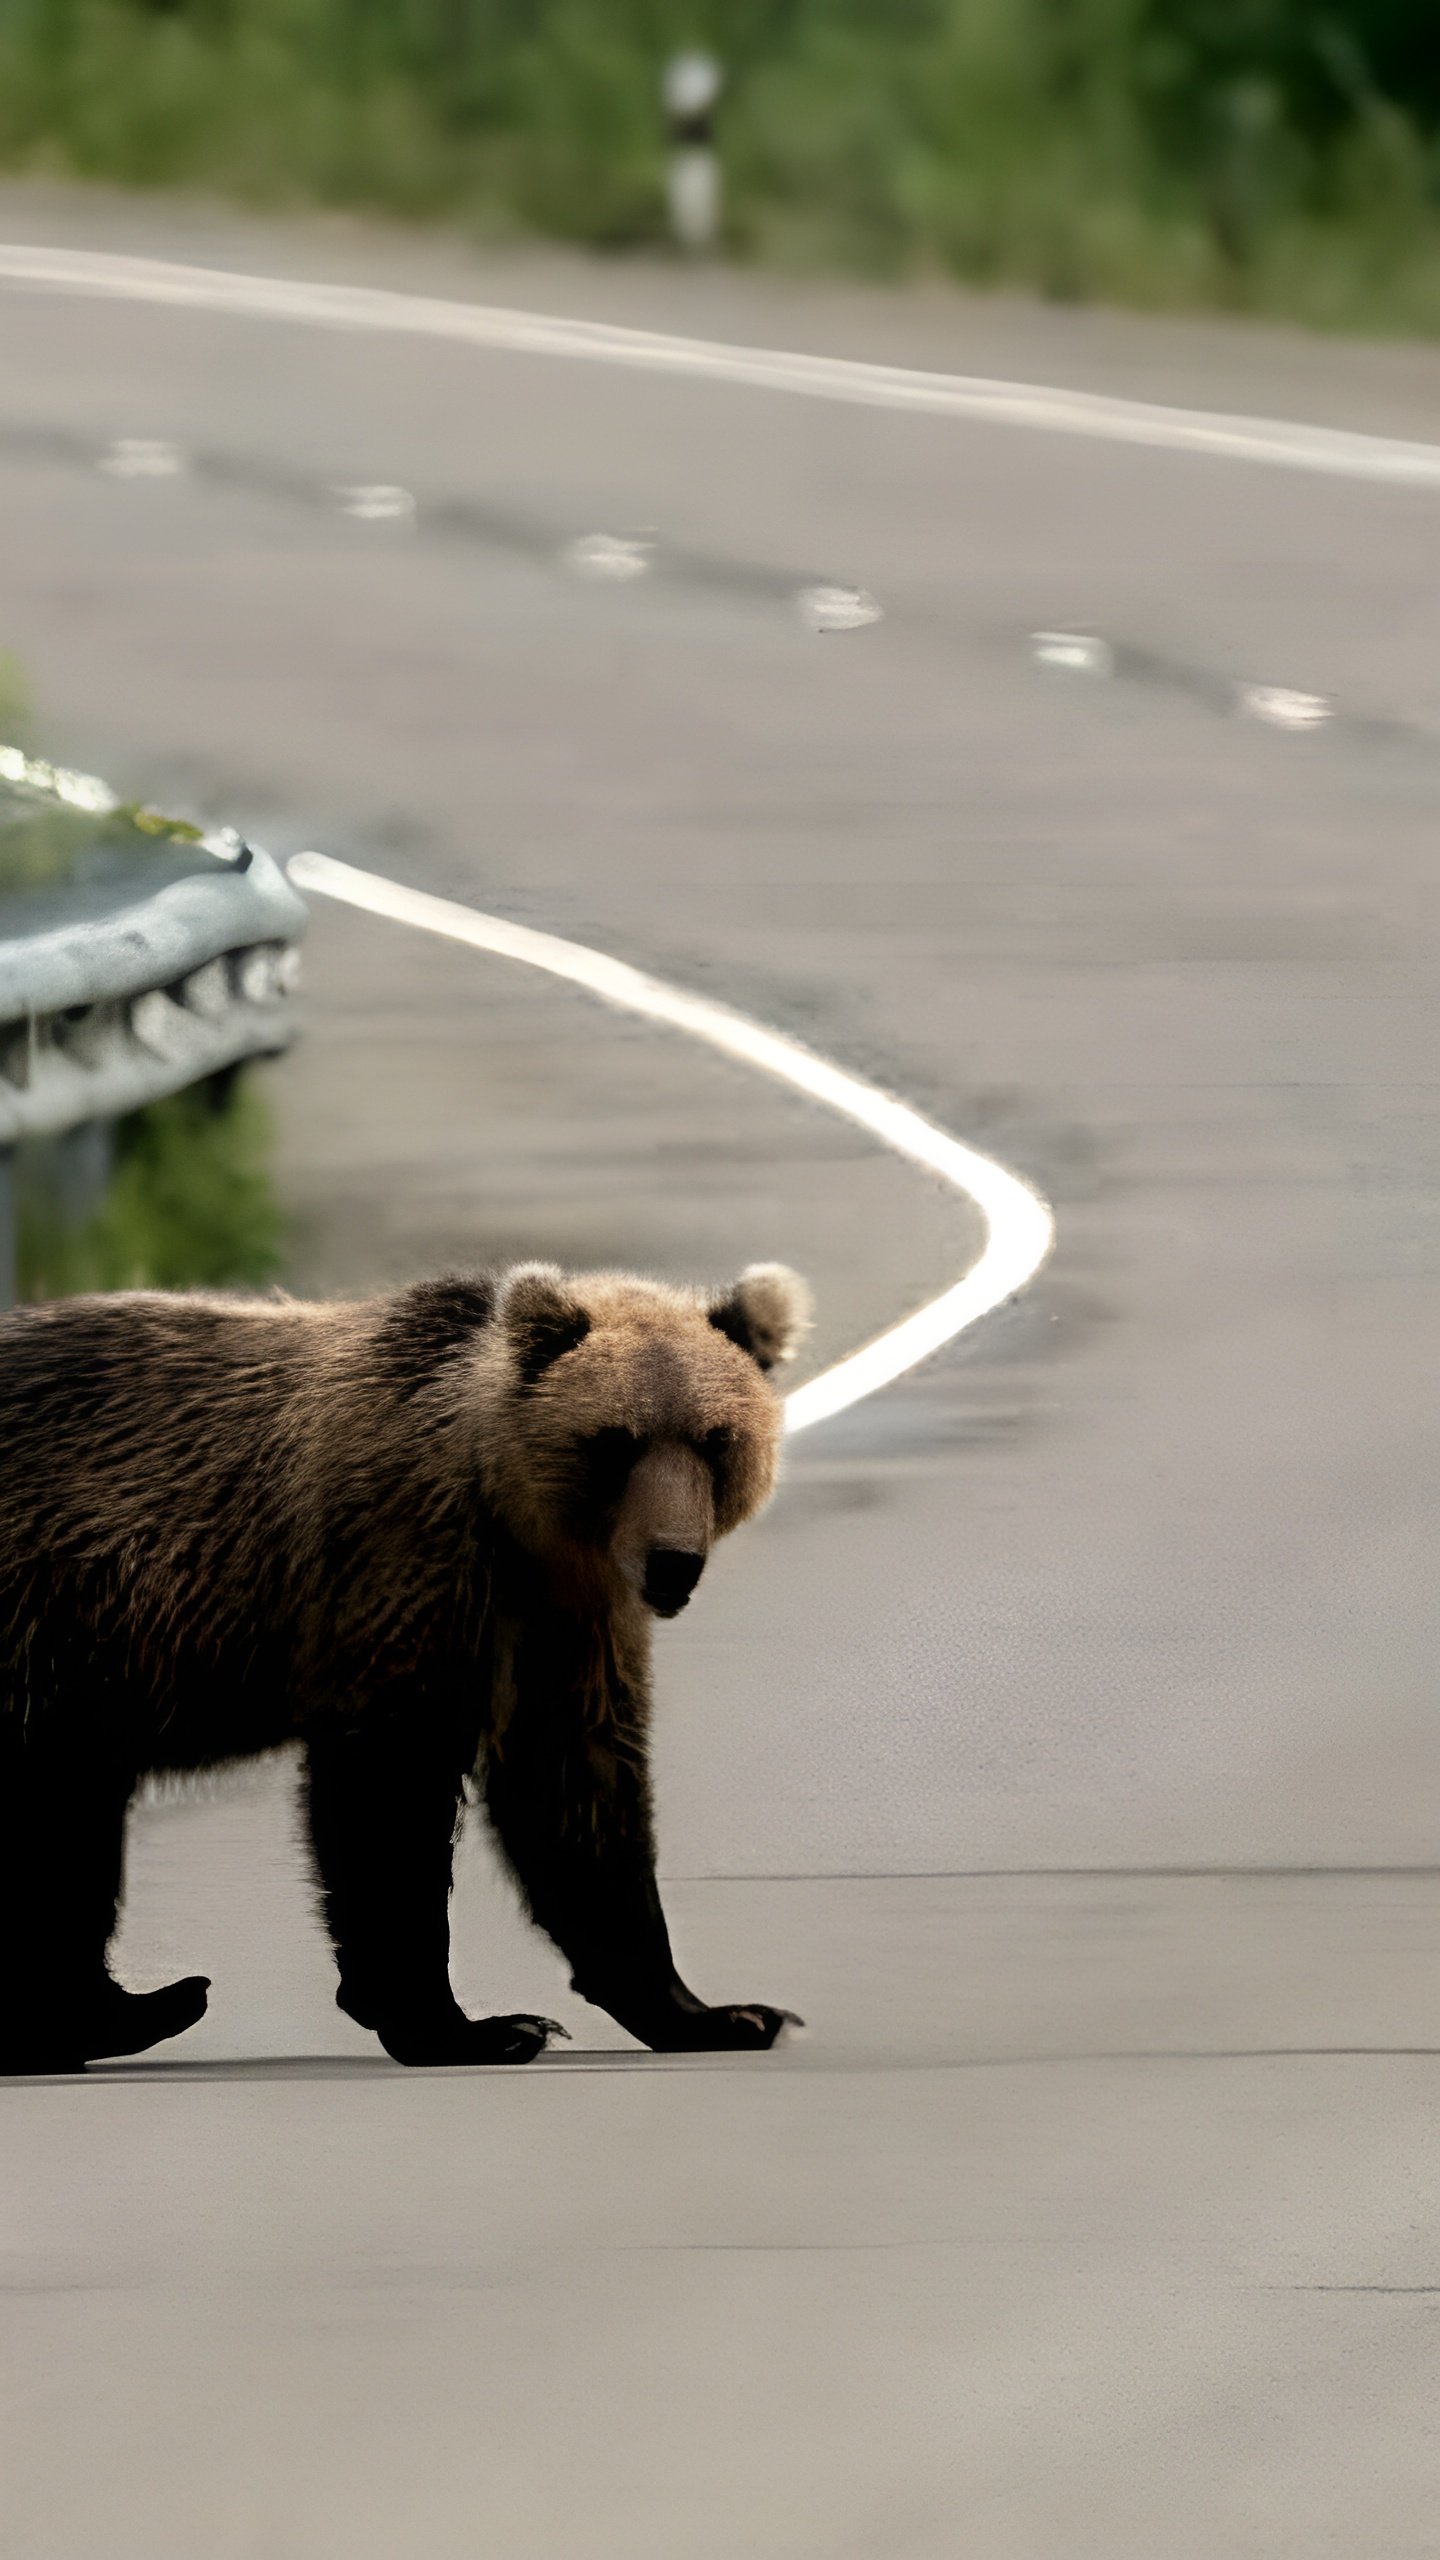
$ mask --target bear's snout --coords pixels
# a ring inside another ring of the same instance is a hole
[[[678,1614],[687,1603],[702,1573],[706,1559],[705,1555],[675,1548],[656,1546],[648,1551],[642,1588],[645,1604],[661,1617],[669,1618]]]

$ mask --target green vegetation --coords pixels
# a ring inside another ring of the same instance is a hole
[[[141,185],[183,183],[270,202],[305,199],[458,220],[491,235],[525,231],[615,248],[664,236],[658,70],[679,43],[712,43],[730,69],[721,127],[732,248],[741,255],[889,273],[935,271],[1052,294],[1285,312],[1318,324],[1440,330],[1440,49],[1428,0],[737,0],[0,0],[0,161]]]
[[[60,1144],[24,1149],[18,1167],[18,1272],[20,1297],[30,1302],[92,1290],[138,1287],[257,1285],[272,1278],[281,1265],[281,1219],[268,1179],[269,1118],[255,1087],[238,1077],[216,1094],[200,1086],[147,1106],[116,1125],[113,1168],[98,1208],[77,1223],[63,1208],[63,1157]]]

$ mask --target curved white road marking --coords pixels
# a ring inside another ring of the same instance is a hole
[[[297,886],[547,972],[639,1016],[671,1026],[757,1068],[864,1128],[894,1152],[934,1173],[974,1204],[987,1226],[987,1242],[978,1260],[954,1286],[785,1398],[786,1431],[791,1434],[840,1413],[901,1375],[1025,1287],[1047,1259],[1055,1237],[1054,1215],[1037,1193],[1003,1166],[938,1129],[906,1104],[730,1008],[685,992],[591,948],[407,887],[311,850],[293,856],[287,867]],[[122,805],[105,782],[0,745],[0,778],[84,812],[107,814]],[[233,829],[220,829],[200,840],[216,859],[234,861],[243,846]]]
[[[1037,1194],[1002,1165],[953,1139],[908,1106],[787,1038],[719,1004],[675,988],[601,952],[404,886],[311,850],[292,857],[287,869],[296,886],[560,977],[631,1013],[674,1027],[804,1093],[872,1134],[891,1150],[931,1171],[973,1202],[987,1225],[987,1242],[978,1260],[956,1285],[786,1397],[786,1430],[793,1434],[840,1412],[889,1383],[1023,1288],[1043,1265],[1055,1238],[1052,1212]]]
[[[1273,419],[1200,411],[1104,394],[712,342],[659,332],[369,287],[266,277],[135,256],[29,244],[0,244],[0,282],[352,330],[426,337],[492,350],[566,357],[868,406],[971,418],[1171,450],[1262,462],[1373,482],[1440,487],[1440,445]]]

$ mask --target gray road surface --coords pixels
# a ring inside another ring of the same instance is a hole
[[[334,2012],[280,1771],[139,1821],[125,1958],[137,1982],[202,1963],[217,1979],[205,2026],[144,2066],[7,2092],[9,2543],[16,2560],[428,2560],[993,2555],[1032,2560],[1434,2551],[1440,1994],[1435,1636],[1437,501],[1416,493],[504,356],[5,291],[0,297],[1,640],[26,658],[54,751],[127,783],[587,940],[742,1004],[889,1084],[1038,1182],[1061,1222],[1054,1265],[1012,1314],[796,1450],[785,1493],[663,1643],[662,1822],[677,1934],[702,1989],[803,2008],[808,2041],[757,2064],[656,2065],[576,2005],[474,1842],[458,1902],[465,1996],[565,2014],[578,2048],[523,2075],[402,2075]],[[813,1272],[830,1353],[945,1283],[975,1249],[964,1211],[807,1108],[545,983],[334,911],[316,917],[310,1042],[276,1080],[300,1282],[346,1288],[463,1255],[539,1250],[707,1273],[782,1251]],[[1418,435],[1440,421],[1440,357],[1008,307],[463,253],[334,224],[282,232],[220,216],[0,189],[0,236],[131,247]],[[557,559],[579,533],[658,531],[665,574],[625,589],[586,588]],[[1280,735],[1224,707],[1242,678],[1326,692],[1340,716],[1320,735]],[[1044,676],[1025,635],[1054,624],[1101,631],[1123,652],[1113,683]],[[849,637],[808,633],[792,594],[818,577],[872,588],[887,619]],[[92,459],[115,436],[178,438],[204,468],[169,482],[114,481]],[[413,488],[421,529],[347,520],[323,492],[361,480]]]

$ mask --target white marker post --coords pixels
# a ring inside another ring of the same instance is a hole
[[[667,172],[667,198],[672,233],[678,245],[691,254],[704,254],[713,248],[719,235],[721,199],[719,167],[713,144],[713,121],[724,78],[720,63],[705,53],[687,51],[668,62],[662,79],[662,99],[670,136],[671,152]]]

